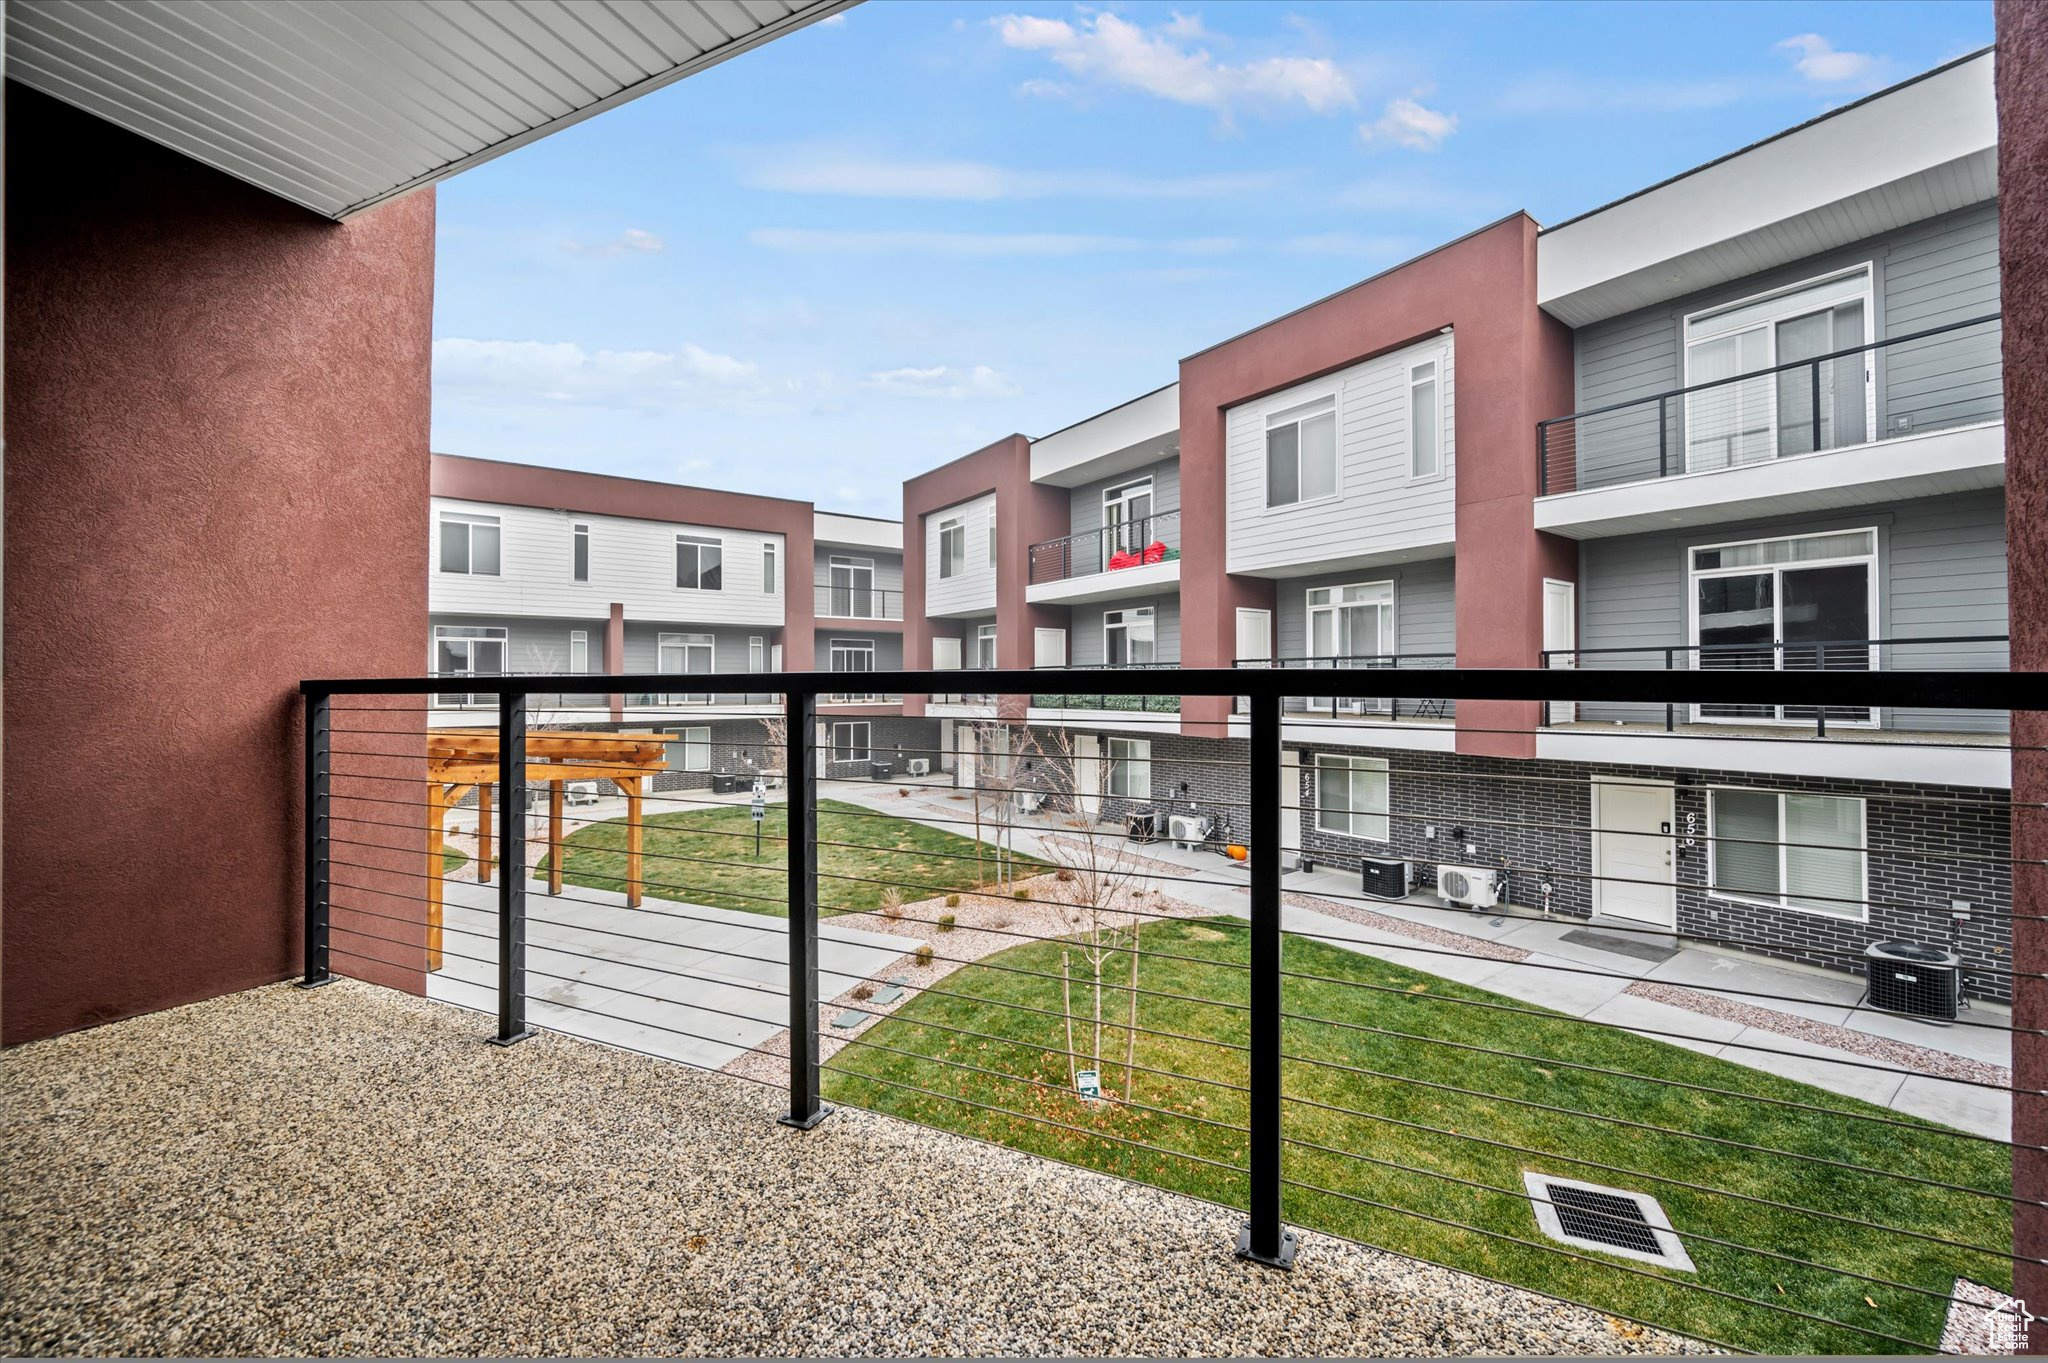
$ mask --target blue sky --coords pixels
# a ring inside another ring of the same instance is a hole
[[[813,499],[827,509],[895,515],[902,479],[1012,432],[1040,435],[1172,380],[1179,357],[1346,285],[1519,207],[1554,223],[1990,42],[1990,4],[963,4],[876,0],[457,177],[440,189],[433,447],[442,451]]]

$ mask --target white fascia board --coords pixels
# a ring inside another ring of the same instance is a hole
[[[880,550],[901,553],[903,548],[903,529],[900,521],[876,519],[818,511],[814,517],[814,540],[817,544]]]
[[[1140,595],[1154,595],[1167,592],[1178,593],[1181,561],[1174,559],[1152,564],[1147,564],[1027,586],[1027,602],[1031,604],[1084,604]]]
[[[1124,466],[1133,467],[1170,456],[1178,450],[1179,414],[1179,386],[1176,382],[1032,442],[1029,462],[1032,481],[1062,486],[1076,486],[1123,471],[1118,456],[1124,456]]]
[[[1998,146],[1992,55],[1988,51],[1550,230],[1538,238],[1538,305],[1548,305],[1611,281]]]

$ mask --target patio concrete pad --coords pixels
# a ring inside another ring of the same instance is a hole
[[[532,1025],[708,1068],[720,1067],[783,1030],[787,1023],[787,923],[784,919],[650,898],[638,910],[626,907],[623,895],[578,888],[562,896],[548,896],[543,882],[528,883],[528,1020]],[[495,886],[449,882],[444,967],[428,977],[428,997],[495,1013],[497,933]],[[918,945],[915,939],[828,923],[820,926],[821,993],[829,998],[877,975]]]
[[[1487,977],[1485,987],[1545,1008],[1580,1016],[1620,995],[1633,981],[1633,975],[1594,973],[1574,960],[1539,952],[1521,963],[1509,964]]]
[[[1736,1001],[1835,1025],[1844,1024],[1863,993],[1862,980],[1849,976],[1826,976],[1788,968],[1758,959],[1690,949],[1671,960],[1645,970],[1642,978],[1711,991],[1726,991]]]
[[[1657,1040],[1710,1055],[1719,1055],[1727,1042],[1747,1029],[1742,1023],[1706,1016],[1687,1009],[1622,993],[1586,1013],[1590,1020],[1624,1027]]]
[[[1722,1058],[1879,1105],[1890,1105],[1904,1078],[1896,1069],[1885,1068],[1886,1062],[1857,1056],[1790,1036],[1747,1027],[1720,1052]]]
[[[1855,1010],[1845,1024],[1852,1030],[1943,1051],[2007,1068],[2011,1067],[2011,1020],[2009,1015],[1982,1008],[1964,1012],[1956,1025],[1944,1026],[1918,1019],[1864,1007]]]

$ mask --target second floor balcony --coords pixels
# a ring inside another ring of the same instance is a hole
[[[1797,347],[1783,326],[1692,345],[1685,360],[1692,384],[1547,420],[1537,428],[1537,528],[1581,539],[2003,486],[2004,453],[2000,314],[1993,312],[1876,341],[1767,364]]]
[[[1078,604],[1108,600],[1137,593],[1178,590],[1181,551],[1180,512],[1176,508],[1120,521],[1028,547],[1027,599],[1035,604]]]
[[[900,589],[874,586],[857,581],[820,582],[814,585],[814,615],[821,620],[850,620],[900,622],[903,618],[903,594]]]

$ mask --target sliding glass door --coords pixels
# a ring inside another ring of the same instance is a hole
[[[1876,666],[1875,532],[1869,530],[1695,549],[1693,553],[1693,599],[1695,667],[1715,671],[1868,671]],[[1696,706],[1696,719],[1721,722],[1812,723],[1824,712],[1829,723],[1870,724],[1875,718],[1869,707],[1759,705],[1713,703]]]

